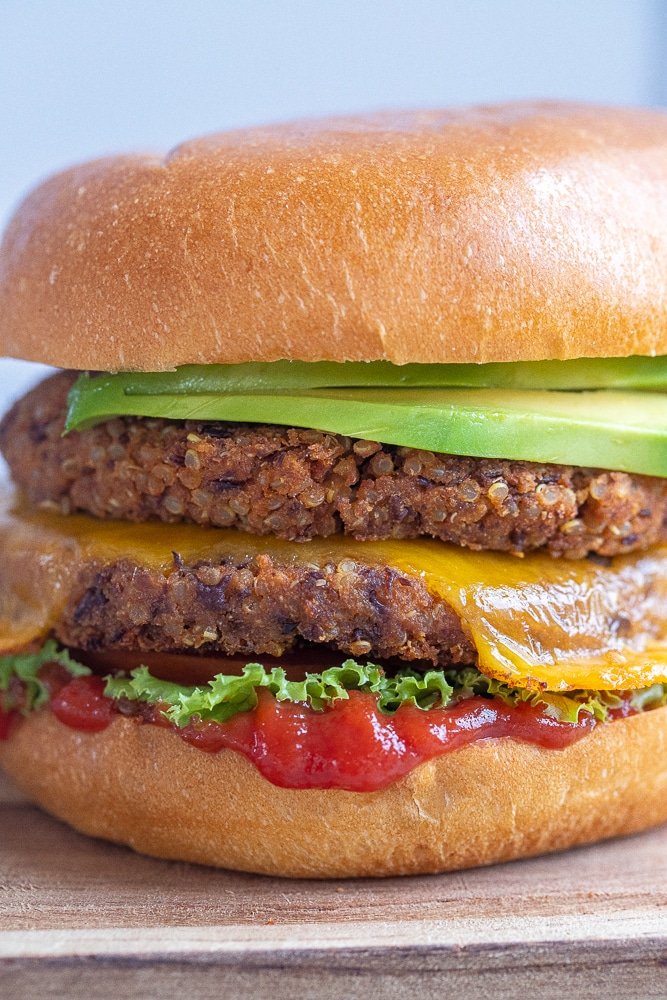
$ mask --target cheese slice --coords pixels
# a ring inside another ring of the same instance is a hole
[[[480,670],[516,686],[568,689],[636,689],[667,680],[667,545],[613,560],[609,567],[588,560],[568,561],[538,553],[519,558],[504,553],[476,552],[430,539],[361,542],[339,535],[303,543],[290,543],[268,536],[254,536],[233,530],[206,528],[194,525],[136,524],[96,520],[85,515],[62,516],[29,508],[10,490],[0,496],[0,652],[8,652],[47,635],[63,612],[76,588],[82,561],[104,566],[123,559],[169,575],[174,569],[174,551],[186,566],[201,560],[250,560],[265,552],[278,561],[320,568],[338,566],[343,573],[350,562],[392,567],[403,575],[421,578],[430,592],[452,605],[478,652]]]

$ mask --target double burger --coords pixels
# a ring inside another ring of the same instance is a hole
[[[166,156],[117,156],[73,168],[44,182],[17,208],[0,249],[0,352],[60,369],[18,401],[0,423],[0,447],[11,472],[0,514],[0,763],[34,801],[82,831],[152,855],[263,873],[315,877],[435,872],[509,859],[636,831],[667,819],[667,120],[660,112],[558,104],[520,104],[320,120],[224,133],[187,142]]]

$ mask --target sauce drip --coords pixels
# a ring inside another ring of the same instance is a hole
[[[72,679],[52,697],[50,704],[52,712],[60,721],[74,729],[89,732],[102,732],[113,720],[115,714],[113,701],[104,696],[105,682],[98,676],[85,676]]]
[[[291,702],[278,702],[269,692],[262,690],[255,710],[240,713],[224,723],[202,722],[180,729],[165,719],[158,706],[133,704],[129,707],[142,714],[135,716],[136,723],[156,724],[170,729],[186,742],[204,752],[215,753],[227,748],[242,754],[275,786],[298,789],[316,788],[371,792],[388,787],[422,763],[479,740],[507,737],[549,749],[562,749],[590,733],[597,723],[590,714],[582,713],[578,724],[564,723],[549,717],[539,708],[524,702],[511,708],[496,698],[472,697],[453,706],[423,711],[411,705],[402,706],[393,717],[379,713],[374,695],[354,690],[322,712]],[[50,707],[54,715],[69,727],[86,732],[99,732],[106,728],[123,707],[103,695],[104,683],[98,676],[75,678],[51,695]],[[12,712],[0,712],[0,737],[8,735]]]
[[[211,753],[228,747],[246,756],[272,784],[288,788],[337,788],[360,792],[372,792],[390,786],[420,764],[478,740],[506,737],[552,749],[562,749],[593,730],[596,721],[588,714],[575,726],[552,719],[527,703],[510,708],[498,699],[471,698],[452,707],[423,711],[413,706],[402,706],[393,717],[379,714],[373,695],[352,690],[348,701],[342,700],[320,713],[290,702],[279,702],[266,692],[261,692],[258,707],[251,713],[240,713],[223,725],[209,722],[187,727],[180,733],[185,741]]]

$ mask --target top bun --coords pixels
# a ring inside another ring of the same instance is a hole
[[[667,353],[667,115],[653,111],[548,103],[370,115],[234,131],[189,141],[163,159],[147,155],[110,157],[65,171],[42,184],[18,207],[0,250],[0,352],[61,367],[112,370],[165,370],[181,364],[287,359],[344,361],[386,359],[395,362],[481,362]]]

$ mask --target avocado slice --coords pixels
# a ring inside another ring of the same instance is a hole
[[[562,361],[513,362],[480,364],[408,364],[400,366],[387,361],[361,362],[308,362],[281,360],[272,362],[183,366],[171,372],[149,373],[120,373],[112,376],[104,383],[130,394],[167,394],[186,395],[231,392],[281,391],[285,389],[310,389],[344,387],[393,387],[412,388],[441,387],[574,390],[609,388],[655,390],[667,389],[667,356],[637,357],[622,358],[585,358]]]
[[[396,387],[291,389],[279,391],[211,392],[155,392],[157,376],[141,374],[91,378],[83,375],[71,390],[67,430],[83,428],[113,416],[130,415],[189,420],[248,422],[309,427],[358,438],[452,454],[594,467],[667,477],[667,393],[605,390],[574,392],[515,389],[411,388]]]

